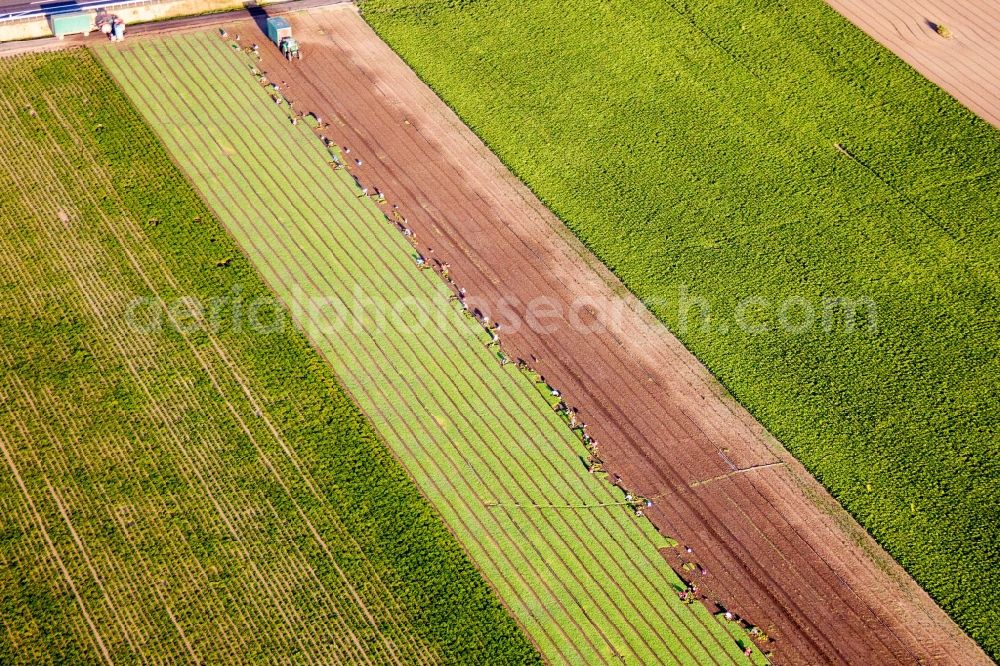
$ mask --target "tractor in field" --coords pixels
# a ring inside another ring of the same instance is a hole
[[[287,20],[282,17],[271,17],[266,20],[268,38],[276,44],[284,57],[289,61],[295,58],[302,60],[302,53],[298,43],[292,35],[292,29]]]

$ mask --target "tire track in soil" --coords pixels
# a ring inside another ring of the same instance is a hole
[[[148,584],[155,579],[142,553],[129,534],[129,526],[121,511],[116,511],[112,508],[115,504],[102,486],[93,490],[102,496],[95,504],[106,509],[108,518],[117,524],[123,536],[141,565],[145,580],[112,560],[111,553],[105,553],[105,565],[114,570],[107,576],[109,584],[115,583],[134,599],[137,593],[136,586],[144,585],[152,590],[157,602],[163,605],[175,628],[179,633],[193,662],[214,657],[199,657],[190,642],[157,584]],[[226,656],[232,661],[238,660],[240,654],[245,654],[248,648],[231,617],[219,611],[223,606],[215,589],[209,585],[206,577],[201,583],[196,581],[190,567],[184,567],[174,575],[183,576],[188,580],[189,589],[197,590],[203,594],[207,592],[216,604],[214,608],[203,610],[205,621],[217,627],[219,633],[230,638],[221,647],[227,651]],[[50,388],[46,386],[43,398],[46,416],[57,422],[64,440],[76,439],[75,424],[87,421],[87,413],[76,413],[70,416],[68,412],[77,410],[59,401]],[[108,442],[103,442],[99,452],[108,460],[115,460],[115,464],[129,469],[122,476],[132,490],[131,497],[136,498],[140,495],[134,480],[140,476],[124,455],[115,455],[116,451]],[[202,567],[190,550],[188,556],[169,561],[189,561],[203,572]],[[77,506],[84,506],[89,503],[78,496],[70,499]],[[64,484],[63,489],[64,494],[80,494],[77,488],[67,488]],[[66,460],[62,460],[64,477],[70,474]],[[253,626],[244,613],[238,620]],[[147,515],[155,514],[155,510],[149,508],[139,512]],[[132,429],[131,436],[137,442],[140,435]],[[146,642],[145,633],[139,629],[142,640]],[[224,629],[218,629],[223,622],[229,625]],[[123,609],[126,612],[140,610],[136,609]],[[134,652],[139,653],[138,649],[133,646]]]
[[[109,341],[109,346],[114,348],[117,353],[117,355],[122,356],[127,352],[123,351],[127,347],[123,347],[110,342]],[[91,348],[91,352],[92,356],[96,359],[101,359],[102,357],[101,350]],[[167,416],[161,412],[159,412],[159,418],[165,422]],[[133,432],[133,436],[138,440],[138,436]],[[252,622],[247,622],[252,625]],[[258,606],[258,613],[260,610]],[[74,252],[74,257],[76,254]],[[59,413],[57,409],[57,414]]]
[[[133,638],[123,623],[120,611],[106,590],[104,581],[96,569],[92,557],[75,528],[62,498],[53,486],[49,477],[43,471],[42,479],[86,567],[98,589],[103,600],[126,642],[134,649],[135,645]],[[41,426],[41,431],[53,442],[60,441],[43,417],[35,396],[25,384],[19,375],[15,374],[10,377],[12,386],[20,391],[25,403],[35,416],[36,420]],[[37,469],[44,470],[41,457],[31,444],[31,440],[26,438],[25,442]],[[28,433],[27,424],[19,420],[19,426],[22,432]]]
[[[957,631],[922,591],[914,590],[912,583],[902,578],[898,567],[890,567],[892,578],[887,577],[880,567],[884,563],[885,555],[876,555],[884,562],[872,563],[859,571],[858,562],[866,562],[870,559],[859,547],[852,545],[845,556],[837,555],[838,548],[848,542],[854,543],[852,538],[857,532],[857,526],[848,525],[849,535],[844,534],[845,528],[840,524],[842,516],[827,517],[821,514],[832,507],[823,499],[821,503],[827,505],[821,508],[813,505],[803,493],[803,489],[816,490],[819,484],[802,481],[802,467],[788,460],[787,454],[782,453],[781,458],[789,462],[789,469],[770,474],[767,479],[758,478],[750,480],[750,489],[758,494],[757,500],[752,502],[743,516],[759,522],[764,529],[758,531],[765,535],[765,529],[771,531],[770,539],[776,539],[786,532],[792,534],[796,541],[778,545],[765,543],[772,551],[769,562],[774,570],[787,570],[786,562],[791,562],[799,568],[793,575],[784,577],[784,582],[797,579],[808,582],[804,593],[813,593],[817,590],[832,589],[841,594],[841,603],[848,603],[854,599],[851,617],[843,619],[854,619],[854,627],[846,637],[844,621],[829,617],[829,612],[823,612],[830,602],[821,595],[812,594],[821,601],[810,608],[820,608],[820,625],[831,619],[834,624],[821,632],[837,643],[852,642],[856,637],[861,648],[854,652],[855,658],[870,657],[873,641],[895,647],[882,653],[893,661],[899,660],[900,640],[904,640],[907,646],[906,651],[912,654],[927,652],[939,653],[926,637],[917,638],[905,628],[907,622],[898,620],[900,608],[886,608],[892,593],[900,594],[900,587],[905,594],[907,607],[903,608],[902,614],[917,618],[926,618],[925,624],[938,627],[943,642],[951,648],[956,643],[962,644],[962,650],[976,659],[982,659],[981,653],[963,637]],[[373,93],[352,96],[346,95],[336,98],[317,90],[318,86],[303,85],[301,76],[311,71],[324,70],[324,82],[329,82],[330,87],[341,87],[347,77],[342,70],[352,67],[363,69],[354,62],[353,54],[346,51],[355,46],[350,38],[345,40],[341,33],[341,48],[331,45],[326,37],[317,36],[315,26],[308,25],[314,17],[322,16],[324,20],[323,26],[329,35],[334,16],[333,12],[314,12],[311,17],[300,16],[294,22],[305,47],[312,50],[304,63],[294,63],[291,68],[280,62],[264,48],[265,62],[264,69],[281,72],[278,76],[271,76],[273,80],[288,79],[293,83],[286,94],[296,102],[299,109],[305,111],[318,111],[321,116],[329,120],[344,115],[342,106],[360,109],[357,114],[365,119],[361,122],[327,130],[330,135],[340,133],[344,138],[353,134],[354,141],[341,142],[351,146],[363,145],[366,140],[370,146],[376,143],[370,134],[380,137],[390,137],[394,142],[391,150],[376,148],[364,154],[367,168],[357,169],[356,173],[363,174],[363,181],[376,183],[389,197],[403,205],[403,212],[414,220],[409,225],[417,230],[420,238],[432,238],[427,244],[437,248],[444,247],[450,249],[447,238],[441,238],[441,230],[451,234],[459,225],[468,234],[471,230],[464,222],[465,215],[455,215],[463,218],[463,224],[439,216],[423,202],[428,198],[433,198],[440,203],[444,196],[438,191],[442,184],[424,181],[425,187],[414,186],[413,182],[418,180],[411,170],[407,179],[394,169],[392,163],[385,163],[377,157],[397,153],[399,147],[423,141],[423,149],[433,151],[437,147],[429,140],[425,139],[424,135],[436,130],[438,134],[447,134],[449,128],[433,127],[434,120],[417,123],[417,130],[402,136],[392,126],[372,120],[384,101],[376,99],[372,102]],[[603,345],[605,352],[626,357],[619,367],[632,368],[631,377],[657,377],[661,379],[659,386],[669,386],[675,393],[671,398],[686,403],[686,407],[680,411],[690,418],[693,412],[710,412],[715,420],[725,419],[733,423],[731,432],[755,433],[749,446],[740,445],[740,451],[749,450],[748,460],[753,460],[757,452],[769,450],[768,443],[759,426],[747,425],[750,418],[746,414],[727,416],[733,413],[733,406],[718,399],[719,389],[709,384],[703,369],[688,356],[677,370],[684,372],[684,379],[689,382],[700,382],[703,386],[692,392],[690,384],[678,386],[678,381],[662,381],[663,368],[634,367],[643,357],[622,350],[623,345],[618,340],[609,340]],[[519,289],[524,282],[518,272],[524,272],[524,263],[532,263],[531,256],[523,255],[514,262],[515,268],[511,269],[504,265],[502,259],[492,259],[478,254],[467,262],[474,267],[490,266],[509,280],[491,279],[467,269],[468,281],[462,276],[457,283],[485,291],[498,284],[516,285]],[[797,514],[813,514],[809,520],[796,520],[795,524],[771,516],[774,512],[774,503],[770,498],[783,498],[787,492],[799,497]],[[370,51],[365,56],[366,69],[370,69],[373,62],[381,66],[379,73],[392,78],[392,87],[397,90],[416,85],[408,81],[400,81],[400,76],[391,70],[399,67],[393,63],[386,64],[386,60],[393,57],[384,53],[372,55]],[[756,572],[763,568],[759,565],[761,544],[754,546],[754,558],[744,563],[743,576],[733,573],[720,587],[724,594],[725,588],[740,590],[739,577],[755,578]],[[717,483],[715,488],[710,488],[704,501],[720,504],[724,507],[739,509],[742,498],[735,497]],[[683,529],[675,529],[668,521],[670,517],[662,515],[653,515],[654,522],[661,524],[666,523],[666,531],[676,535],[683,532],[698,534],[697,520],[679,525]],[[773,593],[757,589],[768,602],[760,605],[765,617],[771,615],[780,617],[788,611],[780,610],[782,604],[773,598]],[[557,376],[564,372],[573,377],[571,362],[561,357],[556,347],[554,370],[542,368],[543,374]],[[713,551],[720,544],[712,542],[725,541],[718,535],[709,535],[709,539],[693,538],[701,543],[696,550],[700,553]],[[599,383],[582,381],[578,378],[574,383],[575,393],[584,396],[594,393]],[[525,245],[532,239],[519,239],[515,236],[513,241],[508,237],[492,242],[493,248],[516,246],[518,241]],[[488,237],[497,238],[499,226],[483,228],[481,224],[472,228]],[[650,448],[662,452],[661,458],[672,455],[676,457],[677,451],[664,451],[663,441],[651,443]],[[654,415],[672,411],[655,406],[639,410],[640,415]],[[564,276],[549,279],[545,285],[560,293]],[[642,451],[635,451],[635,444],[630,442],[618,450],[619,456],[626,454],[633,456]],[[796,525],[813,523],[824,528],[819,535],[814,531],[804,531]],[[426,161],[423,166],[449,162],[449,156],[438,155]],[[676,357],[678,352],[676,340],[668,344],[663,343],[661,334],[661,341],[657,348],[666,348]],[[817,558],[824,564],[828,573],[819,575],[811,569]],[[747,540],[751,543],[762,544],[760,540],[734,531],[732,538]],[[724,571],[729,571],[731,555],[719,558],[718,566]],[[445,257],[453,264],[452,273],[459,276],[461,268],[452,254]],[[621,466],[629,471],[630,476],[642,472],[639,465],[630,466],[626,464]],[[475,155],[460,155],[459,162],[475,164]],[[455,254],[461,257],[463,251],[468,252],[472,245],[459,246],[455,243]],[[420,117],[420,109],[408,108],[406,112],[408,118]],[[705,446],[705,442],[682,440],[685,447]],[[674,478],[672,486],[680,489],[690,480]],[[537,268],[543,275],[549,267],[536,258],[533,263],[542,265]],[[808,644],[796,649],[805,650],[800,656],[815,654]],[[373,125],[379,128],[375,133],[365,134],[366,125]],[[545,348],[544,341],[528,340],[536,348]],[[628,433],[622,435],[620,431],[611,435],[618,439],[628,439]],[[663,483],[653,469],[652,484]],[[711,450],[701,453],[702,458],[712,458],[715,452]],[[477,202],[473,200],[465,203],[468,209],[475,209]],[[608,443],[609,437],[599,436],[603,449]],[[572,350],[562,350],[562,357],[573,357]],[[348,12],[342,12],[336,17],[342,21],[350,21],[345,16]],[[653,461],[647,459],[642,466],[653,467]],[[551,235],[547,227],[539,236],[544,237]],[[571,257],[575,249],[562,251],[567,256]],[[378,177],[371,178],[365,177],[370,170]],[[361,37],[370,41],[376,39],[371,35]],[[864,542],[869,548],[874,544],[869,539]],[[740,604],[726,604],[737,610]],[[584,277],[579,282],[593,284]],[[501,212],[511,216],[513,212],[501,210]],[[423,219],[413,211],[422,211]],[[789,629],[795,631],[794,619]],[[299,70],[294,69],[299,65],[305,65]],[[318,58],[321,66],[314,65]],[[466,165],[469,172],[475,169]],[[401,120],[392,125],[402,125]],[[505,348],[509,344],[505,336]],[[598,402],[591,396],[590,402]],[[738,565],[733,571],[741,571]],[[351,46],[343,47],[345,41]],[[464,187],[466,191],[476,188]],[[448,208],[444,203],[439,208]],[[708,405],[708,409],[702,408],[703,404]],[[820,495],[825,495],[825,491],[820,490]],[[247,31],[252,32],[252,28],[246,27]],[[690,365],[694,370],[684,368]],[[362,26],[358,30],[368,30]],[[456,188],[451,187],[453,195]],[[606,400],[609,396],[600,396]],[[792,641],[795,636],[788,636]],[[720,594],[723,599],[727,596]]]
[[[94,623],[78,590],[50,536],[45,522],[38,510],[13,458],[5,435],[0,432],[0,453],[2,453],[14,480],[19,488],[29,510],[45,542],[49,554],[55,562],[62,576],[63,581],[67,584],[79,608],[84,619],[91,631],[91,636],[95,647],[105,663],[113,665],[113,661],[101,635]],[[30,441],[28,433],[24,431],[21,435]]]

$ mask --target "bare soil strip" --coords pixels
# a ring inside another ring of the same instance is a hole
[[[351,170],[365,186],[381,189],[413,230],[426,257],[449,264],[450,275],[490,319],[500,323],[504,350],[527,361],[559,389],[599,443],[608,468],[627,487],[649,497],[664,497],[647,514],[660,530],[694,549],[664,553],[682,577],[694,579],[710,599],[762,626],[776,639],[777,658],[784,663],[850,662],[855,663],[989,663],[983,653],[750,415],[730,398],[689,352],[645,311],[624,289],[359,18],[353,8],[335,7],[292,16],[292,24],[307,57],[301,62],[283,62],[251,21],[229,27],[262,44],[263,68],[301,112],[314,112],[330,124],[324,134],[351,150]],[[528,302],[546,296],[562,310],[548,334],[524,326],[514,330],[513,312],[524,322]],[[581,333],[580,321],[596,323],[597,332]],[[681,569],[690,560],[707,573]],[[735,475],[730,472],[756,466],[762,467]],[[574,302],[587,296],[589,308]]]

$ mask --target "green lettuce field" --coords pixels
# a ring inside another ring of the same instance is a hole
[[[1000,270],[1000,134],[816,0],[792,3],[773,0],[514,1],[418,2],[411,0],[364,0],[363,16],[484,140],[818,478],[995,659],[1000,653],[1000,515],[998,506],[1000,395]],[[844,316],[844,303],[856,310],[853,322]]]

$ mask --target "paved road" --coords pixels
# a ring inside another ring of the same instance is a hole
[[[0,0],[0,16],[28,11],[39,8],[41,3],[37,4],[29,0]],[[55,0],[53,2],[45,3],[55,5],[72,4],[74,3],[61,3]]]
[[[1000,128],[1000,3],[996,0],[827,0],[829,5],[912,66],[925,77],[945,90],[983,119]],[[945,26],[952,37],[946,39],[935,31],[937,25]]]
[[[265,14],[269,16],[304,10],[331,5],[349,3],[354,0],[280,0],[263,7],[257,7],[216,14],[182,17],[128,27],[127,35],[136,35],[183,30],[197,29]],[[81,35],[72,35],[59,40],[54,37],[0,43],[0,56],[15,55],[22,53],[50,51],[84,44],[88,41],[106,39],[101,34],[93,34],[86,38]],[[11,0],[0,0],[1,4]]]
[[[72,7],[81,5],[94,0],[0,0],[0,17],[7,15],[44,9],[50,11],[60,10],[67,11]]]

